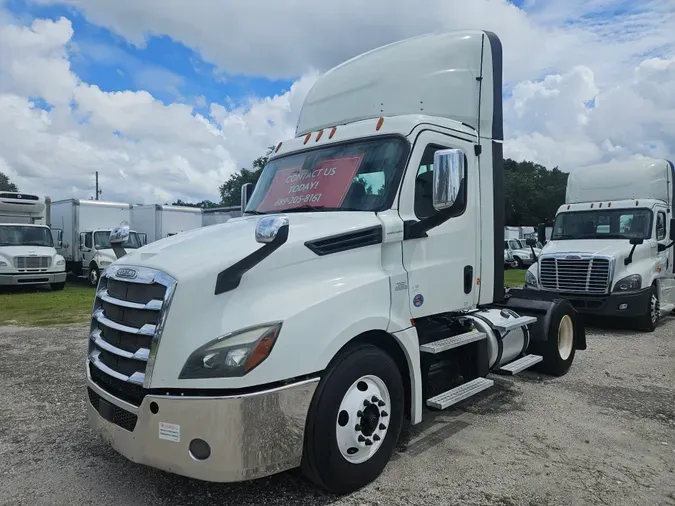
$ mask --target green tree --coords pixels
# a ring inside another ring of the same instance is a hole
[[[219,187],[221,199],[220,205],[225,206],[236,206],[240,204],[241,188],[244,184],[249,183],[256,184],[261,173],[268,160],[269,156],[275,147],[268,147],[266,154],[253,161],[251,169],[242,168],[239,172],[232,174],[228,180]]]
[[[529,161],[517,162],[511,159],[505,159],[504,165],[505,215],[505,224],[511,226],[536,226],[540,223],[551,224],[559,206],[564,203],[568,173],[560,171],[557,167],[550,170],[543,166]]]
[[[17,186],[9,180],[9,177],[4,174],[5,173],[0,172],[0,191],[4,191],[17,192],[19,191]]]
[[[218,207],[220,205],[210,200],[204,200],[196,203],[186,202],[179,199],[171,204],[175,206],[192,207],[205,209]]]

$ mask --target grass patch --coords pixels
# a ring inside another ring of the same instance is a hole
[[[504,275],[505,283],[506,287],[520,287],[524,285],[525,281],[525,275],[527,271],[525,270],[510,269],[505,271]]]
[[[0,325],[35,326],[47,327],[86,322],[90,317],[95,291],[92,287],[76,282],[69,282],[62,291],[52,292],[47,288],[25,288],[19,291],[0,292]]]
[[[44,289],[37,288],[33,289],[27,288],[19,292],[0,293],[0,325],[34,326],[49,327],[86,322],[90,317],[95,290],[82,282],[68,282],[64,290],[59,292],[51,292],[48,288]],[[510,287],[523,286],[525,277],[525,270],[506,270],[505,275],[505,285]]]

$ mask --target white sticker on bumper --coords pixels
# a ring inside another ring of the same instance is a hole
[[[175,442],[180,442],[180,425],[167,423],[163,422],[159,422],[159,439]]]

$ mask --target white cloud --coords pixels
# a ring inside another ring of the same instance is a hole
[[[82,52],[97,50],[72,46],[72,26],[68,20],[36,20],[27,27],[0,11],[0,167],[24,189],[60,197],[93,195],[93,172],[100,171],[104,198],[117,198],[133,202],[162,202],[177,198],[217,198],[217,186],[233,172],[260,156],[268,145],[292,136],[302,100],[320,71],[372,47],[422,32],[461,28],[481,28],[495,31],[504,42],[506,99],[506,155],[568,169],[615,158],[645,155],[675,157],[675,59],[666,58],[675,54],[675,11],[670,0],[644,0],[633,6],[621,0],[572,0],[528,1],[529,14],[502,0],[428,0],[422,8],[403,0],[346,1],[335,3],[300,0],[292,4],[262,0],[243,2],[201,2],[198,7],[181,0],[111,1],[87,0],[33,0],[42,3],[66,3],[82,10],[90,21],[102,25],[140,46],[149,35],[165,34],[190,47],[223,72],[223,78],[240,73],[259,76],[299,78],[288,92],[274,97],[253,98],[243,107],[235,107],[224,97],[221,103],[206,104],[204,97],[179,97],[174,104],[164,104],[152,95],[163,85],[178,87],[180,76],[162,74],[160,70],[119,63],[121,72],[131,71],[144,91],[105,92],[74,74],[69,63]],[[54,107],[46,113],[30,104],[39,97]],[[197,114],[194,105],[209,113]]]

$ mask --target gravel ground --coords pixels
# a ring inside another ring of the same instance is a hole
[[[0,504],[188,505],[218,504],[239,506],[276,504],[327,505],[437,505],[543,506],[558,505],[675,505],[675,319],[669,318],[652,334],[628,331],[589,329],[589,350],[578,353],[573,369],[563,378],[553,379],[526,372],[514,378],[497,377],[495,388],[446,411],[428,415],[423,425],[414,427],[379,480],[351,496],[338,498],[313,490],[296,471],[253,482],[233,485],[208,484],[175,476],[128,462],[93,436],[85,421],[84,366],[86,328],[23,329],[0,326]]]

